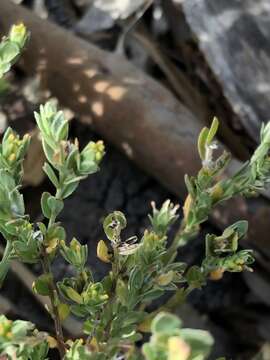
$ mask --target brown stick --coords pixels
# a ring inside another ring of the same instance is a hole
[[[92,125],[104,138],[125,150],[134,161],[153,175],[159,178],[161,182],[176,192],[184,193],[184,185],[181,180],[185,172],[194,173],[199,166],[198,159],[194,154],[196,139],[202,125],[198,123],[193,114],[178,101],[174,97],[171,93],[157,82],[139,70],[119,55],[108,53],[76,37],[71,33],[55,25],[40,19],[34,14],[19,6],[14,5],[8,0],[1,0],[0,11],[0,27],[4,35],[12,24],[22,20],[33,34],[23,57],[22,67],[27,73],[32,74],[40,73],[43,83],[62,103],[81,115],[84,121]]]

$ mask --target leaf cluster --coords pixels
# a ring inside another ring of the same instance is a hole
[[[33,284],[33,291],[42,296],[49,296],[50,302],[48,308],[55,325],[55,337],[44,336],[35,330],[32,324],[18,320],[13,323],[0,316],[0,352],[10,359],[46,359],[49,347],[58,347],[62,359],[119,360],[177,360],[207,359],[214,339],[207,332],[183,328],[180,320],[167,312],[179,306],[194,289],[204,287],[209,280],[219,280],[227,272],[251,271],[253,260],[252,251],[239,248],[239,241],[248,233],[247,221],[239,221],[226,228],[221,235],[207,234],[205,240],[205,256],[201,264],[191,266],[176,259],[181,247],[198,234],[201,224],[207,220],[213,208],[218,204],[237,195],[249,196],[256,194],[267,185],[270,175],[269,149],[270,145],[270,123],[263,127],[261,133],[261,142],[251,158],[237,173],[230,177],[224,177],[224,172],[230,160],[230,155],[225,151],[216,159],[215,150],[218,146],[215,137],[218,127],[218,121],[215,117],[211,127],[203,129],[198,138],[198,151],[203,166],[195,177],[186,175],[185,180],[188,193],[183,209],[184,215],[178,232],[171,243],[168,238],[170,228],[177,220],[179,207],[168,200],[158,209],[153,202],[150,223],[141,238],[136,235],[126,239],[127,218],[118,210],[107,215],[103,222],[105,238],[99,241],[96,251],[98,259],[111,267],[108,273],[103,279],[96,279],[88,265],[88,247],[75,238],[68,240],[64,227],[56,220],[64,206],[64,200],[73,194],[81,181],[98,170],[106,149],[102,141],[90,142],[81,150],[79,140],[69,141],[69,123],[53,101],[48,101],[35,115],[46,159],[43,169],[55,188],[55,193],[43,192],[41,199],[41,206],[44,222],[32,223],[25,211],[24,200],[20,190],[23,172],[23,161],[31,139],[27,134],[22,138],[10,128],[5,133],[0,149],[0,231],[6,241],[5,251],[0,264],[0,283],[4,280],[11,261],[17,259],[24,263],[41,263],[43,272]],[[28,37],[28,33],[22,24],[12,28],[8,37],[0,45],[0,77],[6,72],[16,59]],[[78,317],[82,323],[82,339],[66,340],[62,330],[62,322],[70,315]],[[51,265],[57,256],[61,256],[73,269],[73,276],[63,278],[56,283]],[[169,299],[161,308],[151,312],[148,307],[166,294]],[[145,332],[151,332],[150,341],[139,347]]]

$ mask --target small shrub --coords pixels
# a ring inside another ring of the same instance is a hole
[[[102,280],[96,281],[87,264],[88,247],[74,238],[69,242],[66,238],[66,231],[56,219],[64,206],[64,200],[74,192],[81,181],[98,170],[105,152],[103,141],[90,142],[81,150],[77,138],[74,142],[68,141],[69,125],[62,111],[58,111],[53,102],[47,102],[35,116],[47,161],[43,169],[55,188],[55,194],[44,192],[41,199],[42,213],[47,220],[33,225],[25,211],[24,200],[20,190],[23,173],[23,160],[29,146],[30,138],[27,134],[22,139],[10,127],[6,130],[0,149],[0,231],[6,241],[5,251],[0,266],[0,279],[3,284],[11,261],[15,259],[28,264],[42,263],[43,274],[33,283],[33,291],[40,295],[49,296],[51,305],[47,308],[55,324],[55,334],[50,335],[38,331],[31,323],[19,320],[12,322],[4,316],[0,316],[0,353],[10,359],[27,359],[38,360],[47,358],[50,347],[58,347],[61,358],[101,360],[111,359],[184,360],[206,359],[210,352],[213,340],[210,334],[204,331],[183,328],[180,319],[169,313],[171,306],[182,303],[192,290],[204,287],[209,279],[218,280],[227,272],[251,271],[250,267],[254,260],[251,250],[238,250],[238,242],[247,234],[248,226],[246,220],[239,221],[225,229],[221,235],[207,234],[205,241],[205,257],[201,264],[191,267],[177,260],[177,251],[199,233],[201,223],[205,222],[215,206],[237,195],[248,196],[257,194],[268,182],[270,170],[269,150],[270,144],[270,125],[263,126],[261,132],[261,142],[251,158],[236,174],[228,178],[220,177],[231,158],[226,151],[216,159],[213,155],[216,145],[214,138],[218,129],[218,119],[214,119],[210,129],[205,127],[201,132],[198,141],[198,150],[203,166],[196,177],[185,176],[188,193],[183,209],[184,216],[179,230],[171,243],[167,241],[168,230],[178,217],[178,205],[173,205],[168,199],[159,210],[152,204],[153,210],[149,217],[150,225],[141,239],[134,237],[126,239],[122,232],[127,225],[125,215],[119,210],[107,215],[103,223],[106,240],[100,240],[97,247],[97,256],[100,260],[111,265],[111,269]],[[0,76],[6,73],[17,58],[28,38],[28,33],[23,25],[13,26],[8,37],[4,38],[0,46]],[[62,323],[71,313],[82,320],[83,338],[75,340],[64,338]],[[57,256],[62,256],[74,269],[75,276],[64,278],[56,283],[50,266]],[[147,310],[150,303],[159,298],[168,291],[173,295],[161,308],[151,313]],[[144,332],[151,332],[150,340],[142,346],[137,346]]]

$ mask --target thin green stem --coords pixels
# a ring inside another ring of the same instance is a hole
[[[7,274],[9,267],[11,259],[11,257],[13,249],[12,242],[9,240],[7,240],[3,255],[3,256],[0,262],[0,287],[2,287],[3,282]]]
[[[53,274],[51,268],[50,259],[44,248],[42,262],[44,273],[49,275],[50,282],[49,283],[49,298],[50,298],[52,314],[51,314],[54,321],[54,325],[55,329],[59,352],[62,360],[64,358],[66,350],[61,322],[58,307],[58,305],[60,302],[58,290],[56,286]],[[48,225],[48,230],[54,225],[56,218],[56,214],[52,212]],[[57,189],[55,197],[58,199],[61,199],[61,189]]]
[[[174,295],[167,301],[163,307],[162,305],[162,310],[171,311],[173,311],[180,306],[185,302],[187,297],[195,288],[194,286],[190,285],[185,289],[181,288],[177,290],[176,291]]]
[[[54,213],[52,213],[50,219],[49,218],[48,228],[50,228],[55,222],[56,218],[56,214]],[[59,187],[59,189],[57,189],[56,193],[55,198],[59,200],[62,200],[62,191]]]
[[[180,227],[173,240],[171,244],[168,248],[164,259],[166,264],[167,263],[172,263],[175,259],[177,255],[178,248],[184,245],[198,233],[198,230],[194,229],[188,229],[183,219]]]
[[[49,283],[49,296],[51,304],[52,315],[54,322],[55,329],[59,352],[62,359],[64,358],[66,350],[65,349],[65,345],[62,327],[58,309],[58,305],[60,301],[59,298],[58,293],[50,266],[50,262],[48,257],[44,250],[44,255],[42,261],[43,269],[45,274],[48,274],[50,279],[51,279]]]
[[[112,287],[110,292],[111,296],[107,304],[106,303],[106,308],[112,308],[114,303],[116,299],[115,288],[116,290],[117,281],[119,273],[119,254],[118,247],[114,245],[113,250],[114,256],[112,266],[113,279],[112,280]],[[108,321],[106,326],[104,330],[104,335],[103,333],[102,341],[103,341],[107,342],[109,337],[110,333],[111,324],[113,319],[113,313],[111,317]]]

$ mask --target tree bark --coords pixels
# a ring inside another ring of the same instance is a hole
[[[220,0],[216,1],[210,0],[185,0],[178,4],[185,16],[185,20],[194,36],[198,41],[198,45],[208,64],[220,85],[226,98],[243,126],[254,140],[258,140],[261,123],[269,120],[270,94],[270,45],[269,41],[270,31],[270,9],[268,0],[247,0],[243,1],[231,0]]]

